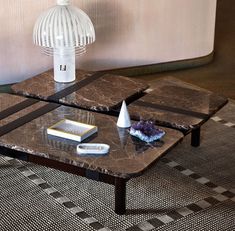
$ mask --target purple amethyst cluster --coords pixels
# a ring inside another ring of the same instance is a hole
[[[146,121],[142,120],[140,121],[132,124],[132,125],[130,129],[130,134],[146,142],[151,142],[159,139],[165,135],[165,132],[162,130],[157,128],[152,121]]]

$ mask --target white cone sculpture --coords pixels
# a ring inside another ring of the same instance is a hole
[[[123,100],[122,105],[119,115],[117,123],[117,126],[121,128],[129,128],[131,125],[130,117],[129,115],[125,101],[124,102]]]
[[[123,128],[117,127],[117,129],[120,141],[121,147],[124,148],[126,146],[128,138],[129,138],[129,133],[126,128]]]

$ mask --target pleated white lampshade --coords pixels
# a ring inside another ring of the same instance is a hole
[[[33,34],[33,38],[34,44],[42,47],[45,54],[49,55],[53,55],[54,59],[54,77],[55,81],[60,82],[71,82],[75,80],[75,55],[80,55],[86,52],[86,45],[93,43],[95,40],[95,32],[94,27],[90,19],[86,13],[76,7],[69,5],[69,0],[57,0],[57,5],[49,9],[40,15],[35,24]]]

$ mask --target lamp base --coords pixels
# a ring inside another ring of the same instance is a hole
[[[53,58],[54,56],[54,79],[56,82],[63,83],[68,83],[72,82],[76,79],[75,68],[75,50],[70,48],[55,48],[54,51]]]

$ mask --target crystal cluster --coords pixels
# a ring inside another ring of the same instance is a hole
[[[136,137],[137,137],[141,140],[147,142],[152,142],[159,139],[165,135],[165,132],[162,130],[157,128],[152,121],[144,121],[142,120],[133,124],[132,125],[130,129],[130,134]]]

